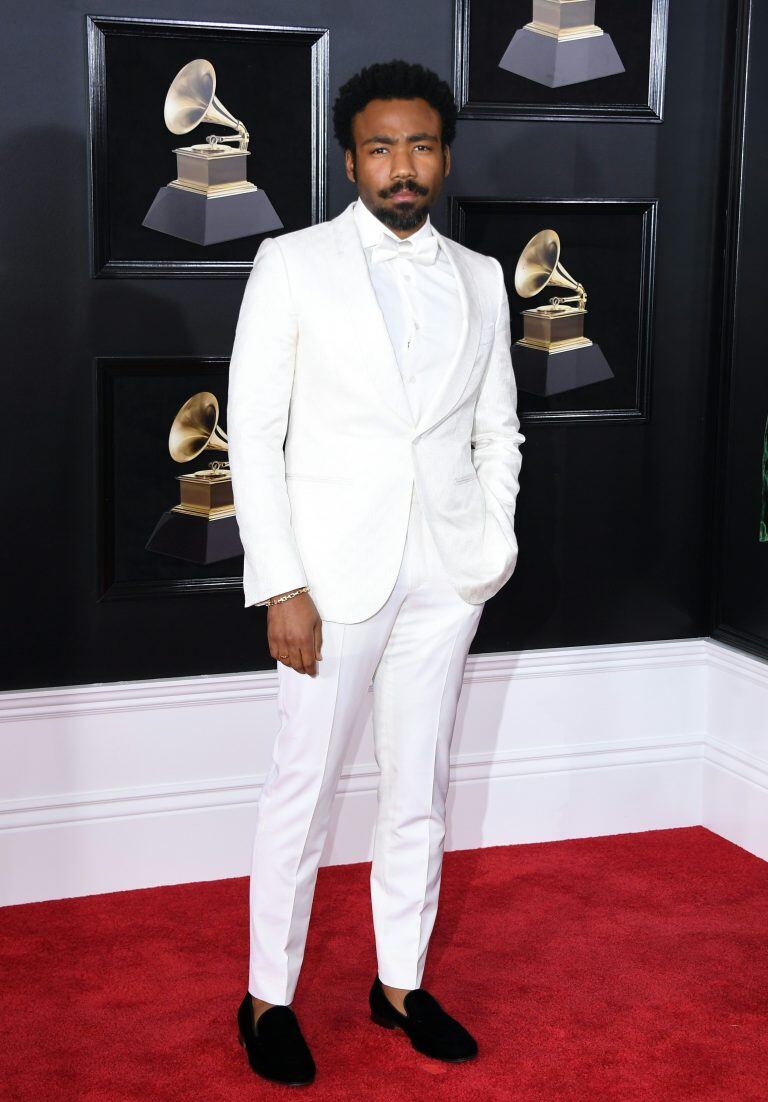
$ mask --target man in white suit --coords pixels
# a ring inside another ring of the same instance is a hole
[[[461,1061],[477,1054],[476,1040],[420,985],[437,908],[443,851],[450,747],[466,658],[486,600],[498,592],[514,572],[518,553],[514,521],[522,445],[510,351],[509,307],[500,263],[438,234],[428,217],[450,168],[457,109],[448,85],[422,66],[397,61],[369,66],[344,84],[334,105],[334,128],[359,197],[331,221],[262,241],[244,292],[230,366],[227,428],[236,512],[243,545],[245,606],[267,605],[269,652],[278,661],[280,727],[258,807],[250,893],[250,957],[248,989],[238,1011],[239,1037],[253,1069],[266,1078],[294,1084],[311,1082],[316,1067],[291,1004],[301,966],[317,873],[345,751],[373,682],[373,727],[380,782],[370,885],[378,970],[369,994],[370,1015],[377,1024],[402,1029],[415,1049],[441,1060]]]

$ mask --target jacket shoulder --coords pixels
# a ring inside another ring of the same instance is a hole
[[[487,294],[492,295],[498,292],[499,283],[503,280],[503,274],[499,261],[494,257],[472,249],[450,238],[451,246],[469,268],[480,285]]]
[[[324,249],[330,241],[332,235],[331,222],[325,221],[310,226],[287,232],[278,236],[266,239],[276,242],[286,259],[301,255],[306,256],[307,249],[317,248]]]

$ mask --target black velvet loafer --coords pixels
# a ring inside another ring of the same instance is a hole
[[[460,1062],[477,1056],[478,1047],[474,1038],[459,1022],[444,1011],[438,1002],[431,994],[421,987],[410,991],[404,998],[405,1014],[401,1014],[388,999],[377,974],[370,991],[369,998],[372,1021],[386,1028],[399,1028],[403,1030],[416,1050],[426,1055],[449,1062]]]
[[[251,996],[247,991],[237,1013],[239,1043],[245,1047],[250,1067],[265,1079],[293,1086],[305,1085],[312,1082],[315,1076],[315,1063],[300,1028],[295,1014],[289,1006],[281,1005],[272,1006],[263,1012],[254,1026]]]

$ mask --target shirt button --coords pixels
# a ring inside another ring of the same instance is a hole
[[[416,378],[415,375],[411,375],[410,377],[409,375],[409,380],[411,383],[415,382]]]
[[[405,281],[409,282],[411,281],[411,277],[409,274],[405,273],[403,277]]]

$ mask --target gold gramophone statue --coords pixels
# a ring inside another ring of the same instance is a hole
[[[266,194],[246,178],[249,136],[244,124],[233,116],[216,95],[216,75],[213,65],[205,59],[196,59],[185,65],[174,78],[166,95],[164,113],[166,126],[173,134],[186,134],[204,122],[227,127],[237,132],[233,135],[210,134],[205,142],[175,149],[178,177],[159,191],[141,225],[203,246],[266,232],[283,226]],[[230,148],[229,142],[237,142],[237,148]]]
[[[242,555],[243,551],[236,519],[231,478],[228,461],[214,460],[205,468],[177,476],[180,486],[180,502],[162,515],[146,545],[146,549],[201,564],[206,564]],[[180,463],[189,462],[206,450],[228,452],[227,434],[219,427],[219,405],[214,393],[203,391],[194,395],[181,407],[172,424],[169,437],[169,451],[173,459]]]
[[[515,33],[499,63],[499,67],[552,88],[578,83],[624,72],[625,70],[610,36],[595,24],[595,0],[533,0],[532,19]]]
[[[531,298],[549,285],[575,290],[575,295],[550,297],[549,303],[521,311],[525,335],[512,345],[512,359],[518,389],[540,396],[549,396],[615,377],[598,345],[584,336],[587,294],[583,285],[571,276],[560,262],[560,238],[554,229],[544,229],[531,238],[520,255],[515,272],[515,290],[520,297]]]

